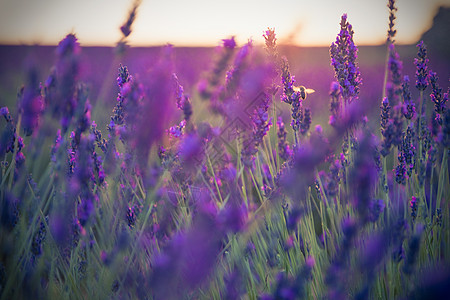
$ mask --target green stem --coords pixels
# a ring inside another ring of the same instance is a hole
[[[447,149],[444,149],[444,151],[442,159],[441,168],[439,174],[438,190],[436,202],[436,208],[440,208],[442,195],[444,188],[444,187],[449,186],[447,181],[445,180],[446,178],[447,169],[448,151]]]

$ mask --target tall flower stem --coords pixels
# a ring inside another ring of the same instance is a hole
[[[386,89],[388,77],[389,68],[390,46],[393,42],[389,39],[388,38],[386,45],[387,45],[385,63],[385,69],[383,82],[382,93],[382,98],[383,100],[386,96]],[[387,156],[383,156],[382,158],[383,170],[383,175],[384,186],[383,188],[385,201],[388,209],[386,210],[389,211],[389,190],[387,180]]]

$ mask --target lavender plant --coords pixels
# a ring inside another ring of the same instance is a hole
[[[216,63],[196,87],[189,86],[182,72],[175,72],[172,46],[164,47],[148,74],[136,74],[132,68],[118,64],[116,99],[110,104],[111,116],[106,125],[97,125],[90,112],[97,104],[90,100],[87,86],[79,81],[80,47],[74,34],[67,35],[57,47],[55,66],[47,80],[42,82],[36,69],[29,69],[27,82],[19,94],[15,114],[6,107],[1,107],[0,160],[0,299],[392,299],[437,298],[448,293],[450,243],[448,154],[450,145],[450,113],[447,95],[439,85],[437,73],[428,71],[428,59],[424,42],[418,44],[416,87],[421,97],[414,99],[409,76],[402,73],[402,62],[395,49],[395,1],[388,0],[389,20],[385,73],[379,126],[367,121],[369,106],[358,93],[364,88],[356,61],[358,49],[353,41],[353,29],[345,13],[341,18],[340,31],[331,46],[330,57],[336,81],[331,83],[329,127],[313,124],[312,115],[317,113],[306,106],[308,90],[303,86],[297,87],[293,69],[277,43],[274,28],[264,31],[265,50],[250,42],[238,47],[234,38],[225,39],[218,48]],[[140,0],[136,2],[121,30],[123,43],[130,34]],[[291,118],[291,127],[285,126],[286,116]]]

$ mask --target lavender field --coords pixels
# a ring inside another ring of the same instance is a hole
[[[389,12],[385,45],[357,47],[353,38],[352,16],[344,13],[336,22],[341,27],[330,47],[304,48],[279,44],[276,30],[262,27],[260,40],[237,45],[234,37],[224,37],[216,48],[179,48],[171,45],[148,48],[130,48],[126,44],[135,16],[133,10],[121,30],[123,35],[116,47],[81,47],[75,33],[67,34],[57,46],[0,46],[0,299],[430,299],[448,299],[450,292],[450,164],[449,55],[429,34],[415,45],[396,45],[395,2],[387,1]]]

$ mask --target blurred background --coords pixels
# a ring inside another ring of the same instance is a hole
[[[128,41],[133,46],[152,46],[170,43],[176,46],[215,46],[220,39],[231,35],[236,36],[238,43],[244,43],[250,38],[257,42],[261,40],[262,31],[268,27],[275,28],[278,34],[279,42],[300,46],[328,46],[334,38],[339,27],[340,16],[346,12],[355,29],[355,42],[359,45],[377,45],[383,43],[386,36],[388,13],[385,0],[321,0],[317,1],[299,0],[230,0],[224,1],[194,0],[190,1],[176,0],[160,1],[144,0],[139,7],[138,16],[133,26],[133,32]],[[54,45],[69,32],[75,32],[83,46],[113,46],[120,37],[119,27],[125,20],[127,12],[132,4],[132,0],[80,0],[76,1],[66,0],[0,0],[0,44],[27,44]],[[397,0],[397,43],[402,44],[411,44],[417,42],[421,35],[432,26],[432,21],[440,6],[450,6],[450,0]]]
[[[286,56],[298,83],[317,91],[306,99],[313,112],[313,125],[326,120],[328,112],[329,88],[334,76],[329,57],[329,46],[339,32],[340,15],[347,13],[349,22],[353,25],[355,42],[359,49],[359,65],[363,82],[360,99],[373,103],[375,119],[379,113],[376,109],[380,102],[386,52],[385,44],[389,12],[386,1],[358,0],[285,1],[251,0],[208,1],[204,0],[183,1],[179,0],[159,1],[141,1],[131,33],[126,42],[129,47],[121,57],[115,55],[114,49],[122,34],[119,28],[126,22],[134,1],[116,0],[79,1],[59,0],[0,0],[0,106],[8,105],[13,112],[18,89],[25,82],[27,65],[31,62],[38,65],[40,81],[45,81],[55,61],[55,48],[59,41],[69,33],[75,33],[82,47],[80,80],[86,82],[90,89],[90,101],[101,108],[94,110],[94,118],[100,126],[106,122],[114,104],[118,90],[115,84],[119,63],[127,65],[132,73],[145,74],[158,58],[161,46],[169,43],[174,45],[175,70],[187,93],[194,94],[197,82],[213,65],[215,57],[214,49],[224,38],[235,37],[239,47],[250,39],[257,45],[263,45],[264,41],[262,35],[268,26],[275,29],[281,54]],[[395,2],[398,9],[395,24],[397,49],[403,62],[403,74],[414,80],[415,67],[413,61],[417,51],[415,45],[422,38],[427,45],[430,61],[430,68],[437,72],[441,86],[447,91],[450,75],[450,0],[399,0]]]

